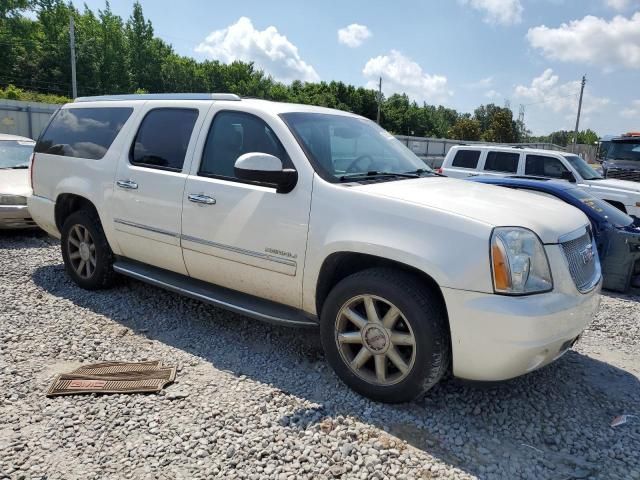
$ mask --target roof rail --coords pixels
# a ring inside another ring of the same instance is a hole
[[[146,100],[217,100],[238,101],[242,100],[238,95],[229,93],[154,93],[152,94],[133,94],[111,95],[80,97],[76,98],[74,102],[111,101]]]

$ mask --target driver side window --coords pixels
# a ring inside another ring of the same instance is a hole
[[[569,171],[562,163],[561,161],[556,158],[540,155],[527,155],[526,158],[525,171],[525,175],[562,179],[564,174]]]
[[[229,179],[235,179],[234,166],[237,159],[247,153],[264,153],[276,156],[282,161],[284,168],[293,168],[292,163],[284,148],[271,128],[261,119],[254,115],[245,112],[221,111],[215,115],[208,134],[198,174],[202,176],[217,177]]]

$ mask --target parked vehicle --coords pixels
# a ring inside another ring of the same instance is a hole
[[[529,191],[556,198],[581,210],[590,220],[601,262],[603,275],[603,288],[610,290],[624,292],[628,291],[631,286],[640,286],[640,220],[635,220],[601,199],[597,198],[580,188],[567,182],[543,178],[519,177],[490,177],[482,176],[473,178],[471,181]]]
[[[36,222],[59,239],[67,273],[76,283],[87,290],[108,287],[118,272],[254,318],[286,325],[318,325],[327,359],[343,382],[362,394],[386,402],[406,401],[431,388],[451,368],[454,376],[474,380],[503,380],[521,375],[553,362],[571,347],[597,311],[600,299],[601,269],[586,216],[571,206],[530,194],[440,177],[394,137],[366,118],[326,108],[244,99],[228,94],[151,94],[80,99],[59,109],[37,143],[32,165],[33,195],[28,202]]]
[[[640,182],[640,132],[633,132],[611,139],[609,145],[604,151],[602,166],[604,176],[609,179],[619,179]]]
[[[34,148],[35,142],[31,139],[14,135],[0,134],[0,229],[20,229],[36,227],[28,211],[27,204],[27,198],[30,193],[29,174],[28,170],[29,160]]]
[[[439,172],[455,178],[463,178],[480,175],[497,176],[529,176],[561,179],[573,183],[631,216],[640,217],[640,184],[616,179],[605,179],[598,173],[583,159],[575,154],[558,151],[543,150],[515,147],[504,147],[483,145],[457,146],[450,149]]]

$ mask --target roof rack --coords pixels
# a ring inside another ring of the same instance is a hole
[[[241,99],[238,95],[229,93],[154,93],[152,94],[133,94],[111,95],[80,97],[76,98],[74,102],[113,101],[148,100],[215,100],[240,101]]]

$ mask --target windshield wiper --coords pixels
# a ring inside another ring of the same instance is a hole
[[[404,172],[407,174],[414,174],[420,176],[424,174],[427,174],[431,176],[446,176],[436,172],[433,170],[422,169],[418,169],[410,172]]]
[[[21,165],[17,166],[8,167],[6,168],[13,169],[27,169],[30,167],[27,165]]]
[[[389,177],[412,178],[419,178],[419,174],[411,172],[403,173],[395,172],[373,171],[367,172],[362,172],[347,174],[343,175],[339,178],[341,182],[357,179],[375,178],[382,177]]]

